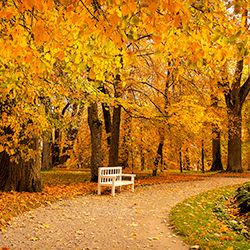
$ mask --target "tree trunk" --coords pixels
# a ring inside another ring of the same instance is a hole
[[[244,102],[250,90],[250,76],[241,87],[241,78],[243,70],[243,60],[237,61],[235,76],[235,80],[231,89],[227,90],[225,94],[225,98],[228,110],[228,162],[226,172],[243,172],[241,161],[241,135],[242,115],[241,113]]]
[[[140,159],[141,161],[140,160],[141,166],[141,170],[145,170],[145,158],[142,150],[140,150],[140,157],[141,155]]]
[[[226,171],[229,172],[243,172],[242,164],[241,151],[241,124],[242,122],[241,115],[235,116],[235,117],[231,114],[229,114],[229,119],[228,140],[228,163]]]
[[[53,167],[53,156],[52,152],[53,148],[52,149],[53,144],[51,140],[52,140],[52,132],[50,131],[48,132],[49,142],[48,139],[44,136],[43,135],[42,142],[42,154],[41,169],[44,170],[51,170]],[[40,99],[44,106],[46,116],[50,114],[51,110],[51,102],[50,98],[47,97],[47,98],[41,96],[41,98]]]
[[[62,159],[61,154],[60,146],[61,142],[61,132],[59,128],[56,128],[54,134],[54,138],[52,146],[52,165],[55,166],[61,164],[62,164],[68,159],[64,157]],[[58,118],[57,119],[63,118],[67,110],[70,106],[70,102],[68,102],[64,107],[60,116],[58,114]]]
[[[221,148],[220,131],[217,125],[213,125],[212,134],[213,134],[212,145],[212,166],[210,170],[208,171],[224,171],[221,159]],[[218,110],[218,102],[219,102],[218,98],[216,94],[212,94],[211,96],[212,106],[217,112]]]
[[[59,129],[55,129],[54,134],[54,139],[52,145],[52,165],[55,166],[59,164],[60,160],[59,158],[60,154],[60,145],[59,147],[60,139],[60,131]]]
[[[163,148],[164,142],[161,141],[159,144],[157,152],[157,157],[155,159],[154,163],[155,169],[154,167],[152,175],[155,176],[157,175],[157,172],[159,164],[160,163],[162,167],[163,159]]]
[[[212,166],[210,170],[211,171],[224,171],[221,159],[221,150],[220,135],[220,131],[219,133],[218,129],[214,129],[213,133],[215,136],[212,141]]]
[[[43,137],[43,141],[42,158],[42,170],[51,170],[53,168],[52,161],[52,143],[48,141],[46,137]]]
[[[109,154],[109,166],[117,166],[118,164],[119,145],[120,131],[121,112],[121,106],[119,105],[118,107],[114,107],[113,113],[113,117],[111,135],[111,142]]]
[[[190,171],[190,161],[188,149],[186,149],[186,152],[184,156],[183,169],[188,170],[186,171]]]
[[[92,103],[90,107],[88,107],[88,123],[90,128],[91,136],[92,153],[91,156],[91,182],[97,182],[98,180],[98,167],[100,167],[102,163],[101,144],[102,146],[102,124],[98,117],[98,108],[97,103]]]
[[[37,136],[33,135],[33,138],[28,140],[28,139],[21,142],[25,145],[28,145],[30,149],[34,150],[37,154],[35,155],[33,159],[27,160],[23,159],[20,152],[16,153],[14,160],[12,161],[9,155],[4,151],[0,153],[0,190],[5,191],[21,191],[34,192],[38,192],[42,190],[41,176],[40,174],[41,166],[38,152],[39,148],[39,141]]]
[[[122,146],[123,150],[120,156],[121,165],[123,166],[123,169],[128,168],[129,168],[129,150],[127,140],[127,136],[129,136],[125,134],[123,138],[123,141]]]
[[[102,105],[103,115],[104,117],[105,129],[107,136],[107,140],[108,148],[110,148],[111,140],[111,128],[112,126],[111,121],[111,117],[110,113],[109,108],[107,105],[103,104]]]
[[[131,113],[132,112],[128,111],[124,114],[123,118],[124,120],[124,127],[123,125],[124,133],[121,146],[122,149],[120,155],[120,161],[124,169],[127,168],[129,168],[129,158],[130,154],[132,157],[132,153],[133,147],[132,149],[131,134],[131,124],[132,120]]]
[[[202,172],[205,173],[205,166],[204,162],[205,158],[204,145],[203,139],[202,141],[202,147],[201,158],[202,168]]]
[[[119,104],[113,108],[113,117],[112,121],[111,138],[109,156],[109,166],[117,166],[118,164],[119,148],[120,132],[121,112],[121,107]],[[117,75],[115,81],[114,85],[115,93],[115,98],[119,98],[121,96],[120,79],[120,75]]]
[[[110,148],[111,140],[111,131],[112,127],[111,118],[110,110],[109,106],[104,103],[102,103],[102,107],[104,120],[105,129],[107,136],[107,140],[108,148]],[[101,90],[104,94],[107,94],[107,92],[103,85],[102,87]]]
[[[180,168],[180,172],[183,173],[182,159],[182,152],[180,147],[179,154],[179,160]]]

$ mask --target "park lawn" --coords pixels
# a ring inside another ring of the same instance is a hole
[[[175,232],[188,244],[193,245],[199,245],[200,249],[209,250],[225,249],[226,250],[235,250],[250,249],[250,234],[242,227],[236,223],[236,218],[230,217],[230,207],[227,206],[229,198],[232,198],[236,190],[241,185],[235,185],[233,186],[220,188],[215,190],[211,190],[196,196],[189,198],[175,206],[171,212],[171,223]]]

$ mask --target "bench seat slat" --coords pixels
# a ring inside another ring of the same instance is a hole
[[[114,185],[116,186],[127,185],[135,183],[132,181],[115,181],[115,184]],[[108,182],[102,182],[101,185],[103,186],[107,185],[105,186],[112,186],[112,182],[110,181]]]

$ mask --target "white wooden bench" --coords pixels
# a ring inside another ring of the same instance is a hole
[[[116,195],[115,194],[115,188],[116,186],[120,186],[120,192],[121,190],[121,186],[126,185],[132,185],[132,192],[134,192],[134,179],[136,175],[134,174],[123,174],[122,171],[122,167],[99,167],[98,172],[98,195],[101,195],[101,186],[111,186],[112,188],[112,196]],[[129,180],[123,180],[122,177],[131,177],[131,179]]]

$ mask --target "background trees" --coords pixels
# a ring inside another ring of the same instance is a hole
[[[1,149],[3,162],[8,155],[10,161],[15,160],[27,162],[33,161],[34,169],[40,169],[40,163],[36,167],[34,157],[39,157],[38,148],[33,146],[33,138],[44,138],[43,148],[51,147],[51,152],[44,150],[43,156],[47,155],[42,162],[47,166],[55,163],[78,166],[82,164],[81,151],[92,163],[92,181],[97,179],[97,167],[104,164],[115,165],[122,163],[126,166],[135,166],[140,162],[142,168],[148,165],[154,170],[176,166],[181,154],[181,163],[197,168],[204,162],[210,167],[212,161],[211,146],[212,132],[220,133],[224,139],[224,129],[228,125],[228,171],[242,171],[241,160],[241,130],[242,108],[249,91],[249,77],[245,67],[249,64],[248,23],[248,4],[243,1],[232,2],[216,1],[138,1],[80,1],[74,0],[62,1],[12,1],[6,0],[1,2],[0,23],[1,35],[0,39],[1,123]],[[5,179],[9,163],[5,162],[6,167],[1,169],[0,175]],[[210,96],[219,97],[220,103],[217,108],[213,107],[215,103]],[[34,183],[39,182],[39,175],[34,174]],[[121,153],[123,159],[119,158],[119,148],[122,144]],[[87,153],[92,145],[92,157]],[[225,102],[221,101],[221,94],[225,95]],[[103,117],[100,111],[101,103],[103,107]],[[51,157],[52,151],[52,158],[45,164],[45,160]],[[219,153],[219,144],[215,150]],[[227,119],[223,119],[227,111]],[[87,124],[87,119],[90,129],[90,134]],[[224,155],[221,163],[225,162]]]

